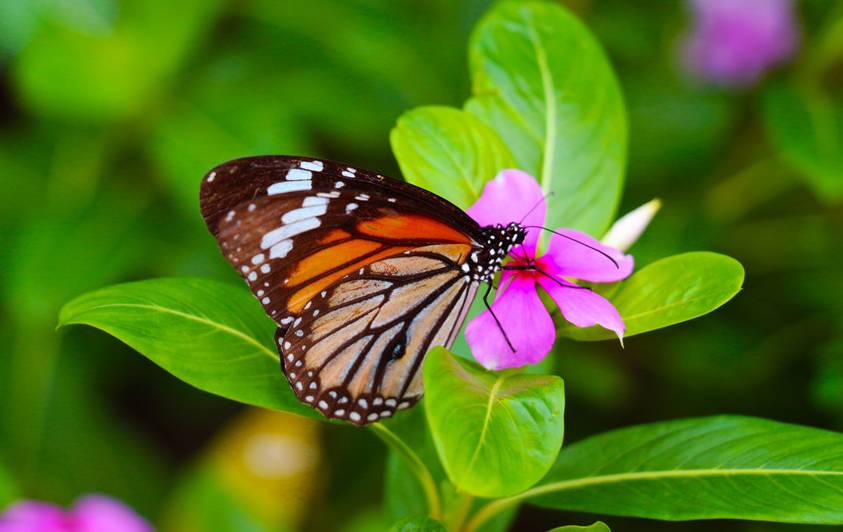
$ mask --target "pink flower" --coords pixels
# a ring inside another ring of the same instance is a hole
[[[8,507],[0,517],[0,532],[152,532],[151,526],[130,508],[119,501],[102,495],[87,495],[77,500],[69,511],[54,505],[37,501],[27,500],[20,501]]]
[[[554,323],[539,296],[537,287],[541,287],[555,302],[565,319],[579,327],[598,325],[613,331],[622,339],[625,327],[620,315],[609,301],[585,287],[577,286],[570,278],[593,282],[613,282],[626,278],[633,270],[633,258],[601,243],[586,234],[570,229],[558,229],[550,237],[547,253],[538,257],[537,252],[540,230],[534,227],[543,225],[547,208],[540,186],[532,176],[517,170],[505,170],[486,185],[480,198],[467,212],[482,226],[521,221],[527,230],[524,242],[510,251],[511,261],[505,264],[491,310],[486,310],[467,325],[466,336],[474,357],[486,368],[497,370],[537,363],[551,351],[556,335]],[[495,316],[500,322],[500,328],[495,321]]]
[[[729,86],[744,86],[753,84],[771,67],[789,58],[796,49],[798,42],[798,32],[791,0],[691,0],[695,25],[683,44],[686,67],[696,76],[716,85]]]

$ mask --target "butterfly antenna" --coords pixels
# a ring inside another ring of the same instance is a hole
[[[620,269],[618,262],[607,253],[595,247],[569,236],[542,226],[525,226],[525,229],[530,228],[535,228],[544,230],[556,235],[567,239],[577,243],[598,253],[602,255],[612,262],[617,269]]]
[[[492,316],[497,326],[501,332],[507,344],[512,352],[515,354],[516,350],[508,337],[504,328],[492,309],[488,301],[488,298],[493,284],[489,283],[487,285],[487,289],[484,295],[483,300],[485,306]]]

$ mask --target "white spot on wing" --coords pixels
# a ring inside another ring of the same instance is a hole
[[[291,192],[311,189],[311,181],[285,181],[272,184],[267,189],[267,195],[274,195]]]
[[[345,211],[347,214],[358,208],[358,205],[355,203],[350,203],[346,205],[346,207]]]
[[[261,241],[261,248],[266,249],[273,246],[277,243],[296,235],[319,227],[322,223],[316,218],[309,218],[281,226],[264,234]]]
[[[287,180],[291,181],[312,180],[312,173],[309,171],[296,168],[288,171],[286,177]]]
[[[216,172],[214,171],[213,171],[208,175],[207,180],[208,183],[213,182],[216,176]]]
[[[300,167],[309,170],[321,172],[324,167],[322,161],[315,160],[313,161],[303,161],[300,163]]]
[[[317,217],[325,214],[327,210],[327,205],[313,205],[315,206],[303,207],[289,211],[283,215],[281,221],[286,224],[291,224],[308,218]]]
[[[280,258],[284,258],[289,252],[293,247],[293,243],[291,239],[286,239],[274,245],[270,248],[270,259]]]
[[[328,199],[324,196],[319,196],[325,193],[319,193],[316,195],[321,197],[311,196],[307,197],[303,200],[302,207],[308,207],[320,205],[326,205],[329,203]],[[335,196],[326,196],[329,197],[337,197]],[[335,194],[339,195],[339,193],[331,193]]]
[[[263,253],[259,253],[254,256],[251,259],[252,264],[257,265],[263,263],[265,259],[265,255]]]

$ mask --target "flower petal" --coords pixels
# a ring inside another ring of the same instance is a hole
[[[612,247],[620,251],[626,251],[637,241],[661,207],[661,203],[659,199],[654,199],[649,202],[642,205],[618,219],[604,236],[601,241],[604,245]]]
[[[614,248],[606,246],[590,236],[584,233],[570,229],[560,229],[551,235],[547,254],[540,258],[543,263],[549,262],[553,264],[552,273],[564,277],[570,277],[592,282],[614,282],[628,277],[634,268],[634,261],[632,255],[626,255]]]
[[[473,355],[485,368],[495,370],[518,367],[539,362],[550,352],[556,337],[554,323],[539,297],[533,280],[528,277],[513,276],[511,282],[503,290],[491,306],[516,351],[511,350],[490,312],[486,310],[468,324],[465,334]]]
[[[587,327],[595,325],[599,325],[616,333],[621,341],[625,330],[624,323],[616,308],[607,300],[589,289],[563,281],[557,283],[547,278],[543,278],[538,281],[541,286],[551,297],[556,303],[566,320],[578,327]]]
[[[543,226],[546,214],[547,204],[541,189],[535,178],[524,172],[517,170],[503,170],[492,180],[487,182],[480,197],[466,212],[482,226],[499,224],[506,225],[512,222],[520,222],[524,225]],[[534,255],[539,236],[539,229],[527,230],[524,246],[529,250],[530,257]]]
[[[76,501],[72,510],[72,514],[79,530],[83,530],[87,532],[108,532],[112,531],[133,532],[152,532],[152,527],[125,504],[115,499],[101,495],[92,494],[81,498]]]

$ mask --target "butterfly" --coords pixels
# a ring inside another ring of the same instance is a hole
[[[457,206],[417,186],[340,163],[304,157],[264,156],[233,160],[215,167],[203,178],[200,195],[201,213],[225,257],[237,270],[278,327],[275,335],[284,373],[298,399],[328,416],[364,426],[415,404],[423,394],[421,366],[426,353],[434,346],[452,346],[480,284],[491,282],[509,251],[525,239],[525,229],[518,223],[482,227]]]

